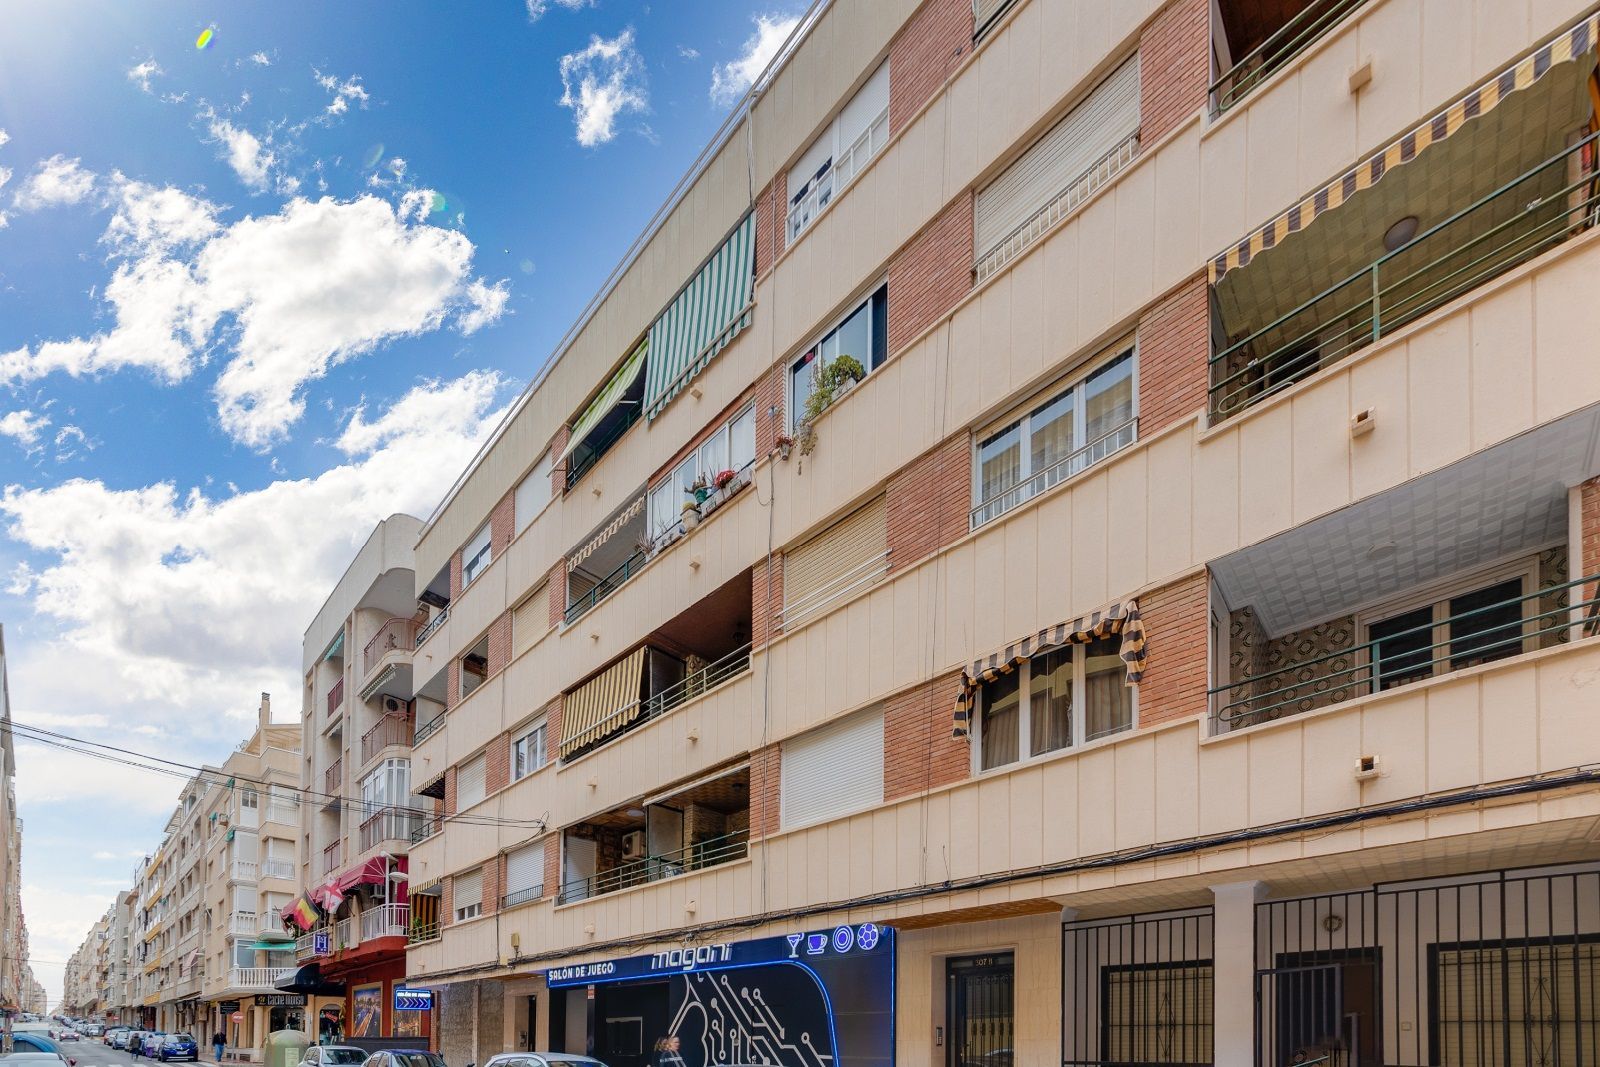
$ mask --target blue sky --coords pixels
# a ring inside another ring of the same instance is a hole
[[[298,715],[299,635],[373,522],[398,509],[425,516],[787,33],[803,0],[488,0],[417,2],[125,0],[0,0],[0,503],[0,605],[15,719],[184,761],[217,761],[250,730],[258,692],[271,691],[280,721]],[[158,837],[180,782],[26,744],[19,745],[19,801],[24,819],[24,897],[38,970],[56,997],[62,962]]]

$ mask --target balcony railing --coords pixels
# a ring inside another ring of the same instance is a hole
[[[332,714],[341,706],[344,695],[344,680],[341,676],[328,691],[327,702],[328,714]]]
[[[416,824],[422,820],[423,814],[413,809],[398,807],[386,807],[366,816],[360,827],[360,847],[363,853],[386,841],[410,841]]]
[[[296,970],[291,967],[259,967],[239,968],[231,968],[227,987],[239,989],[256,989],[273,990],[275,981]]]
[[[1211,356],[1210,408],[1213,418],[1224,418],[1261,401],[1594,226],[1600,201],[1592,158],[1599,135],[1593,133],[1281,317]],[[1582,171],[1575,179],[1568,174],[1573,168]]]
[[[408,929],[408,943],[414,945],[436,940],[440,935],[440,924],[436,921],[412,924]]]
[[[693,871],[712,867],[744,858],[748,850],[748,831],[736,831],[665,855],[648,857],[625,864],[593,876],[571,880],[562,884],[557,903],[565,904],[675,877]]]
[[[516,906],[531,901],[536,900],[543,896],[543,885],[539,884],[525,889],[509,892],[502,897],[501,904],[502,909]]]
[[[269,803],[265,809],[265,821],[291,826],[298,826],[299,822],[298,808],[295,802],[291,801]]]
[[[352,916],[338,921],[334,927],[334,937],[333,942],[336,948],[351,948],[360,945],[360,929]]]
[[[680,681],[650,696],[617,709],[593,727],[600,734],[595,740],[563,754],[563,760],[569,760],[611,741],[655,718],[665,714],[689,700],[706,693],[749,670],[751,646],[746,644]],[[608,724],[620,721],[624,725],[608,728]]]
[[[252,911],[236,910],[230,914],[229,932],[235,934],[255,934],[258,929],[256,912]]]
[[[420,817],[415,821],[411,829],[410,840],[411,844],[417,844],[432,836],[438,831],[441,820],[437,816],[419,813]]]
[[[244,882],[255,882],[259,875],[259,867],[256,861],[237,859],[232,862],[231,873],[233,880]]]
[[[442,626],[449,616],[449,606],[447,605],[441,609],[417,632],[414,642],[414,647],[420,647],[430,635]]]
[[[644,551],[636,551],[627,560],[566,608],[565,621],[569,626],[607,596],[629,580],[647,561],[649,557]]]
[[[644,405],[635,403],[621,405],[620,409],[624,414],[620,421],[611,429],[599,436],[591,435],[579,449],[586,450],[582,458],[577,458],[577,452],[568,462],[564,486],[570,491],[641,417]]]
[[[976,529],[1133,443],[1137,439],[1138,419],[1134,417],[1088,444],[1065,456],[1017,484],[991,497],[972,509],[969,515],[969,529]]]
[[[1315,0],[1257,47],[1238,60],[1211,85],[1209,97],[1213,114],[1220,114],[1245,97],[1269,77],[1303,52],[1367,0]]]
[[[303,934],[296,938],[296,958],[300,961],[308,960],[318,955],[315,948],[316,938],[320,936],[329,936],[331,941],[331,932],[325,928],[319,928]]]
[[[398,936],[406,936],[409,919],[409,904],[390,903],[363,911],[360,916],[361,936],[363,942],[381,937]]]
[[[331,873],[339,867],[342,861],[342,842],[336,841],[324,848],[323,853],[323,874]]]
[[[324,793],[330,796],[339,795],[343,785],[343,767],[342,756],[337,759],[325,770],[324,781]]]
[[[414,618],[392,617],[383,624],[365,646],[363,652],[363,676],[369,675],[386,654],[392,651],[411,651],[416,647],[421,626]]]
[[[1600,580],[1600,574],[1542,588],[1524,596],[1502,600],[1323,655],[1302,659],[1276,670],[1247,676],[1209,690],[1214,731],[1220,733],[1282,718],[1374,692],[1386,690],[1562,642],[1596,635],[1600,630],[1600,592],[1583,599],[1588,589]],[[1505,608],[1518,609],[1508,620]]]
[[[415,727],[412,742],[413,746],[419,745],[444,725],[445,713],[441,712],[430,720]]]
[[[295,868],[293,862],[281,860],[268,860],[261,863],[261,877],[285,880],[295,880]]]
[[[386,747],[393,745],[411,746],[414,736],[413,722],[409,716],[395,715],[385,715],[361,737],[361,760],[364,765],[373,759]]]

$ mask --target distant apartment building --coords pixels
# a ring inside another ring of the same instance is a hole
[[[15,784],[16,758],[3,630],[0,626],[0,1012],[28,1011],[35,982],[29,959],[29,938],[21,898],[21,856],[23,823],[18,814]]]
[[[415,542],[413,600],[383,602],[362,630],[336,608],[308,641],[308,738],[371,729],[379,709],[339,710],[382,664],[346,665],[388,612],[417,644],[397,643],[394,700],[417,703],[406,787],[441,808],[409,845],[408,983],[435,992],[436,1041],[453,1065],[512,1049],[565,1049],[631,1067],[673,1033],[687,1062],[1029,1064],[1576,1063],[1600,1038],[1596,587],[1600,571],[1600,377],[1590,311],[1599,271],[1596,54],[1600,17],[1591,0],[1084,0],[820,2],[435,514]],[[323,817],[314,847],[347,848],[345,814]],[[351,742],[322,740],[313,773]],[[324,792],[354,791],[347,769]]]

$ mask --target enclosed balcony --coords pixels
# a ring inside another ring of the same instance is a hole
[[[1595,67],[1596,16],[1570,30],[1218,254],[1209,264],[1212,311],[1209,408],[1213,420],[1225,419],[1296,384],[1592,228],[1600,214],[1595,101],[1588,86]]]
[[[1214,116],[1228,110],[1331,31],[1368,0],[1216,0],[1210,5],[1212,16],[1212,73],[1214,80],[1210,88],[1210,103]]]
[[[1600,632],[1595,576],[1582,574],[1581,551],[1570,525],[1569,489],[1600,472],[1594,434],[1600,433],[1600,413],[1591,408],[1212,563],[1212,640],[1215,653],[1211,707],[1214,732],[1235,731],[1589,638]]]
[[[557,466],[565,469],[565,485],[570,490],[639,420],[642,414],[645,385],[645,365],[648,343],[646,339],[640,344],[572,422],[567,446],[557,461]]]
[[[645,799],[593,817],[563,832],[563,877],[557,904],[567,904],[740,860],[747,856],[749,832],[749,770],[747,765],[721,772],[653,798]]]

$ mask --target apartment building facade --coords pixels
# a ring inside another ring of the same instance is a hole
[[[0,627],[0,1013],[7,1014],[28,1010],[35,982],[29,959],[29,941],[21,897],[21,859],[23,823],[18,813],[15,785],[16,759],[10,709],[8,675],[6,667],[3,627]]]
[[[299,897],[278,917],[296,932],[296,971],[279,980],[279,989],[306,997],[317,1039],[377,1048],[426,1044],[430,1033],[427,1013],[394,1011],[394,989],[405,987],[406,947],[411,918],[407,853],[435,817],[433,801],[415,795],[411,782],[411,747],[420,719],[425,726],[443,711],[443,703],[415,690],[411,658],[426,619],[417,602],[411,555],[421,529],[420,519],[397,513],[377,524],[304,635],[301,786],[308,800],[302,809]]]
[[[1572,1063],[1600,1037],[1594,952],[1600,930],[1596,587],[1600,563],[1600,381],[1587,314],[1596,274],[1596,56],[1600,16],[1591,1],[838,0],[818,7],[433,517],[415,545],[416,597],[429,619],[410,658],[414,689],[445,709],[413,742],[410,782],[442,812],[409,852],[410,905],[438,918],[412,927],[407,981],[435,990],[438,1043],[452,1064],[515,1048],[566,1049],[630,1067],[670,1032],[689,1062],[983,1063]]]

